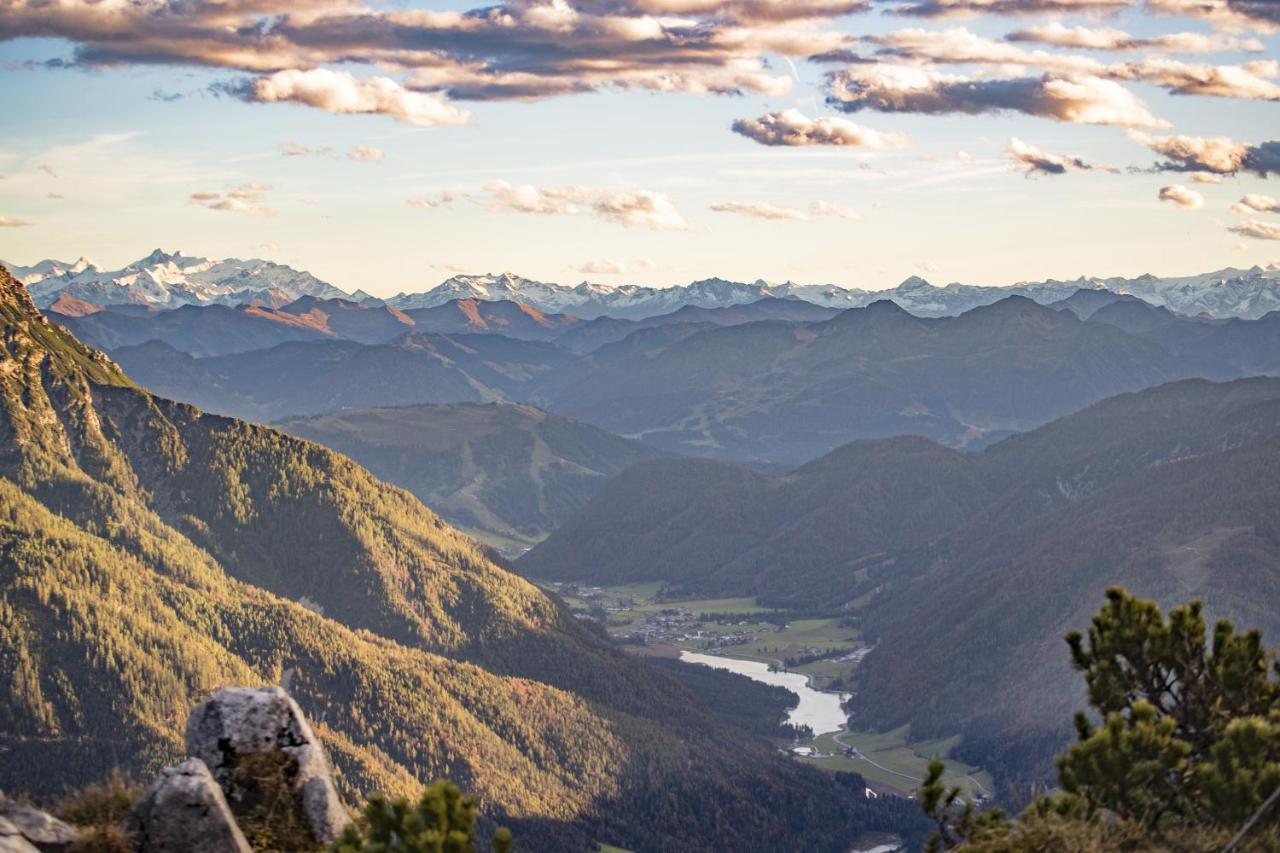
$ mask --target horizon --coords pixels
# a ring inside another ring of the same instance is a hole
[[[938,289],[954,286],[981,288],[1013,288],[1050,282],[1069,283],[1080,281],[1106,282],[1118,279],[1131,280],[1149,276],[1160,278],[1182,278],[1199,277],[1228,271],[1247,272],[1254,270],[1273,271],[1280,269],[1280,261],[1242,266],[1231,265],[1195,272],[1184,272],[1161,276],[1146,272],[1131,276],[1088,274],[1059,278],[1033,279],[1024,278],[1005,283],[935,280],[927,273],[917,272],[908,274],[894,284],[875,288],[821,281],[771,280],[760,278],[746,280],[714,275],[651,284],[629,281],[607,281],[585,278],[579,281],[565,280],[543,280],[511,270],[479,272],[462,271],[446,274],[434,283],[418,289],[381,294],[366,287],[352,287],[317,276],[319,280],[351,296],[362,290],[370,297],[384,299],[427,293],[457,279],[514,277],[535,283],[570,288],[586,285],[601,286],[616,289],[630,287],[666,290],[687,287],[703,282],[716,281],[737,285],[778,287],[787,286],[833,288],[855,292],[875,293],[892,291],[911,281],[919,281]],[[65,257],[45,256],[24,264],[17,263],[12,258],[0,256],[0,264],[29,270],[47,262],[70,266],[85,262],[104,272],[116,272],[159,253],[171,259],[178,257],[215,263],[229,261],[283,263],[266,257],[254,256],[238,258],[186,253],[183,249],[169,250],[158,247],[117,265],[101,262],[87,254],[78,254],[73,261]],[[282,263],[299,272],[316,274],[306,267]]]

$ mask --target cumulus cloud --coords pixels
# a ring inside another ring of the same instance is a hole
[[[921,260],[916,263],[916,268],[927,274],[934,273],[940,271],[940,266],[932,260]]]
[[[1248,220],[1229,227],[1231,232],[1250,238],[1262,240],[1280,240],[1280,223],[1275,223],[1256,220]]]
[[[1202,172],[1221,175],[1247,172],[1264,178],[1274,173],[1280,173],[1280,141],[1267,141],[1254,146],[1225,137],[1195,137],[1182,135],[1154,136],[1138,132],[1129,132],[1130,139],[1149,148],[1167,159],[1154,167],[1159,171]]]
[[[1204,196],[1182,185],[1175,184],[1160,188],[1158,195],[1159,200],[1168,202],[1181,209],[1198,209],[1204,206]]]
[[[458,123],[461,111],[447,105],[456,100],[531,99],[609,89],[636,89],[658,92],[787,94],[794,78],[773,68],[768,56],[801,58],[837,48],[847,40],[842,32],[823,26],[840,16],[867,9],[870,0],[501,0],[462,12],[388,6],[361,0],[229,0],[225,2],[157,0],[103,3],[98,0],[9,0],[0,27],[0,38],[47,37],[64,39],[76,46],[69,63],[92,66],[156,64],[237,69],[261,76],[231,87],[249,100],[302,102],[342,113],[383,113],[430,125]],[[404,93],[369,90],[367,83],[339,109],[330,93],[315,94],[316,75],[342,64],[379,67],[400,78],[393,84],[413,93],[439,95],[442,105],[410,104]]]
[[[1068,27],[1056,21],[1045,25],[1019,29],[1005,36],[1006,41],[1017,43],[1031,43],[1057,47],[1120,52],[1144,50],[1152,50],[1173,53],[1211,53],[1233,51],[1259,52],[1265,50],[1265,45],[1257,38],[1243,38],[1219,33],[1179,32],[1146,37],[1136,37],[1122,30],[1111,28]]]
[[[350,148],[347,155],[348,159],[354,160],[360,162],[371,162],[380,161],[385,158],[385,151],[379,148],[359,145],[355,145]]]
[[[1223,179],[1221,175],[1208,172],[1193,172],[1191,178],[1193,182],[1201,184],[1221,184]]]
[[[1008,41],[991,39],[962,28],[935,30],[907,28],[883,35],[865,37],[864,42],[877,46],[879,55],[923,64],[953,64],[1034,68],[1051,75],[1105,80],[1117,83],[1140,82],[1161,87],[1174,94],[1224,97],[1257,100],[1280,100],[1280,86],[1273,81],[1280,73],[1280,62],[1265,60],[1239,65],[1196,64],[1159,56],[1139,60],[1107,63],[1092,57],[1026,49]]]
[[[419,126],[457,125],[466,123],[470,117],[469,111],[454,106],[438,95],[411,91],[389,77],[377,76],[360,79],[347,72],[321,68],[307,70],[289,69],[262,77],[249,79],[226,87],[227,92],[245,101],[266,103],[287,102],[313,107],[335,114],[376,114],[387,115],[403,122]]]
[[[1280,200],[1263,194],[1250,193],[1243,196],[1232,208],[1232,212],[1238,214],[1265,213],[1280,213]]]
[[[1168,123],[1153,116],[1133,94],[1115,82],[1085,75],[1046,74],[1040,77],[980,78],[946,74],[911,65],[874,64],[865,66],[852,66],[828,75],[828,104],[850,113],[870,108],[877,111],[934,114],[962,113],[972,115],[1003,112],[1018,112],[1065,122],[1130,127],[1168,127]]]
[[[278,152],[284,156],[308,156],[313,152],[309,147],[293,141],[285,141],[280,143],[277,147]]]
[[[738,119],[731,125],[734,132],[767,146],[844,146],[877,149],[905,147],[909,140],[904,134],[879,132],[839,117],[824,117],[810,119],[797,109],[789,109],[750,119]]]
[[[448,192],[443,192],[433,197],[413,197],[406,199],[407,204],[414,207],[422,209],[435,209],[450,205],[454,200],[454,196]]]
[[[264,194],[272,189],[270,185],[257,182],[249,182],[224,193],[204,191],[192,193],[189,197],[189,202],[212,210],[236,213],[257,218],[268,218],[275,215],[276,211],[262,203]]]
[[[30,227],[31,223],[25,220],[8,216],[0,215],[0,228]]]
[[[544,215],[568,215],[591,213],[600,218],[623,226],[672,231],[690,230],[691,226],[679,212],[666,194],[644,190],[622,191],[583,186],[539,187],[531,185],[513,185],[504,181],[494,181],[482,187],[486,196],[482,201],[492,211]]]
[[[793,208],[762,201],[730,201],[711,203],[710,209],[716,212],[740,214],[759,219],[774,220],[806,221],[824,217],[834,217],[850,220],[856,220],[861,218],[860,214],[850,208],[823,201],[814,202],[808,209]]]
[[[1199,18],[1219,27],[1231,29],[1255,28],[1267,32],[1273,31],[1280,23],[1280,10],[1274,0],[1146,0],[1146,8],[1150,11],[1159,14]]]
[[[1071,171],[1096,171],[1115,172],[1114,167],[1089,163],[1080,158],[1053,154],[1046,152],[1015,137],[1010,139],[1007,153],[1017,168],[1023,169],[1028,175],[1037,174],[1059,175]]]

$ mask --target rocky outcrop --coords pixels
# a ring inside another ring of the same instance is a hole
[[[27,840],[13,823],[4,818],[0,818],[0,853],[40,853],[40,851]]]
[[[126,829],[132,836],[137,853],[252,853],[251,848],[237,824],[222,791],[203,761],[193,757],[164,771],[147,789],[134,806],[126,822]]]
[[[65,853],[78,838],[78,831],[64,822],[38,809],[10,800],[0,799],[0,853],[33,849],[42,853]]]
[[[224,792],[233,810],[250,793],[239,788],[233,770],[246,756],[279,751],[292,759],[296,766],[292,773],[294,789],[313,836],[323,844],[334,841],[351,819],[338,797],[327,756],[296,702],[280,687],[224,688],[192,712],[186,730],[187,754],[202,760]]]

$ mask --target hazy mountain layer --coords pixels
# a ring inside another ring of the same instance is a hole
[[[656,457],[659,452],[645,445],[617,437],[602,430],[526,406],[499,404],[459,404],[357,410],[282,421],[277,425],[286,432],[319,442],[354,459],[379,477],[409,490],[450,522],[512,546],[529,545],[547,535],[586,503],[609,477],[639,461]]]

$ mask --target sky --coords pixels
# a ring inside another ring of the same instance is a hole
[[[882,289],[917,274],[935,283],[999,284],[1087,275],[1184,275],[1280,260],[1280,6],[1278,0],[513,0],[486,7],[457,2],[382,3],[354,0],[5,0],[0,3],[0,86],[7,120],[0,141],[0,258],[18,264],[86,256],[112,269],[160,248],[208,257],[262,257],[308,270],[337,286],[381,296],[427,289],[456,273],[513,272],[548,282],[671,285],[714,276]]]

